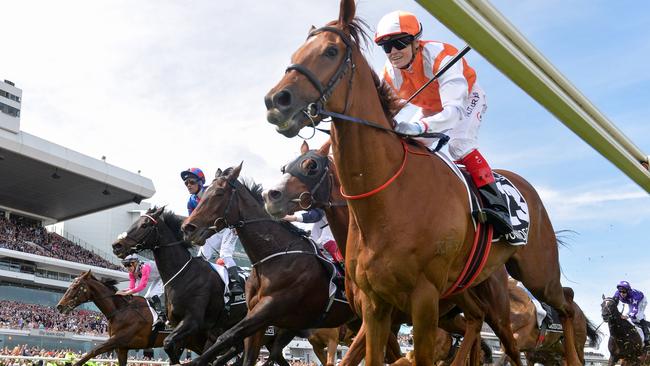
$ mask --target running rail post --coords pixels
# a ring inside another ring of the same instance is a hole
[[[650,173],[644,164],[648,164],[648,155],[643,153],[600,112],[564,77],[486,0],[417,0],[420,4],[485,58],[586,142],[650,194]]]

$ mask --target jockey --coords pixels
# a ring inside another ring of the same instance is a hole
[[[324,211],[318,208],[313,208],[298,214],[288,215],[283,218],[286,221],[292,222],[313,223],[310,235],[311,239],[321,248],[326,250],[331,256],[342,276],[344,273],[344,259],[335,241]]]
[[[187,188],[190,195],[187,205],[188,213],[190,215],[197,206],[205,190],[205,176],[201,169],[197,168],[190,168],[179,173],[184,183]]]
[[[513,230],[507,205],[503,196],[496,186],[491,168],[479,151],[477,138],[481,120],[487,108],[485,94],[478,84],[476,72],[463,59],[457,62],[413,99],[411,103],[420,108],[413,122],[399,122],[394,129],[398,132],[415,136],[427,132],[445,132],[450,138],[448,149],[452,158],[458,162],[464,164],[481,194],[485,206],[484,210],[488,221],[498,233],[507,234]],[[395,11],[386,15],[379,21],[374,41],[383,48],[388,58],[383,71],[382,77],[402,99],[406,100],[437,73],[442,66],[459,51],[451,45],[436,41],[425,41],[419,39],[422,33],[422,26],[414,14],[403,11]],[[431,139],[421,139],[427,146],[432,143]]]
[[[617,285],[617,289],[613,296],[613,298],[628,305],[628,309],[627,314],[622,316],[624,320],[627,319],[642,329],[644,336],[644,344],[646,347],[650,345],[650,323],[645,318],[644,311],[647,304],[647,300],[642,292],[637,290],[632,289],[628,281],[620,281]]]
[[[159,327],[164,326],[166,319],[165,313],[163,309],[160,297],[164,292],[163,284],[157,269],[155,262],[151,261],[142,262],[136,255],[132,254],[123,259],[122,263],[128,270],[130,283],[127,289],[116,292],[117,295],[132,295],[138,293],[147,288],[147,290],[143,297],[149,301],[158,315],[158,319],[153,325],[154,330]]]
[[[234,296],[240,295],[244,293],[244,290],[241,285],[239,279],[239,275],[236,264],[233,258],[235,247],[239,241],[239,239],[235,229],[225,228],[224,229],[208,238],[203,246],[200,247],[199,251],[199,255],[209,261],[218,254],[223,261],[228,272],[229,282],[228,286],[230,293]]]

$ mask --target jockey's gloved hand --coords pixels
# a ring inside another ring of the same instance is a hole
[[[424,126],[419,122],[399,122],[395,128],[395,131],[407,135],[416,136],[421,134],[425,132]]]

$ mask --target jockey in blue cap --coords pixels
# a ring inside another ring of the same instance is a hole
[[[190,195],[187,205],[188,212],[189,216],[197,206],[205,190],[205,176],[201,169],[193,167],[188,169],[181,172],[180,175],[186,186]]]
[[[614,295],[613,298],[628,305],[628,310],[626,315],[622,317],[629,320],[642,329],[644,336],[644,345],[647,347],[650,343],[650,322],[646,321],[644,312],[647,304],[647,300],[642,292],[637,290],[632,289],[628,281],[620,281],[617,285],[617,290]]]

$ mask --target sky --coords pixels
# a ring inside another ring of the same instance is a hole
[[[242,174],[268,186],[279,178],[279,168],[297,154],[302,140],[281,137],[266,120],[263,96],[281,78],[293,52],[302,44],[311,25],[322,25],[338,16],[338,0],[214,1],[2,1],[2,50],[0,54],[0,78],[13,81],[23,92],[21,130],[96,158],[103,156],[112,164],[153,179],[157,194],[148,201],[184,214],[187,194],[178,173],[191,166],[201,167],[210,178],[216,170],[244,162]],[[481,150],[493,167],[513,170],[531,182],[541,195],[556,230],[572,230],[564,238],[569,247],[560,250],[564,286],[574,287],[577,302],[595,324],[600,324],[601,294],[612,295],[616,283],[625,278],[635,287],[650,294],[648,235],[650,224],[650,196],[596,152],[473,50],[467,57],[488,97],[488,108],[480,133]],[[650,3],[636,2],[632,5],[601,0],[537,1],[494,0],[492,4],[645,153],[650,153],[650,138],[646,124],[650,109],[650,74],[646,66],[650,55]],[[423,39],[441,40],[461,47],[465,43],[413,1],[362,0],[357,3],[357,14],[374,27],[383,14],[399,9],[416,12],[424,27]],[[377,46],[365,52],[375,69],[382,67],[385,56]],[[318,147],[327,137],[319,134],[308,142]]]

